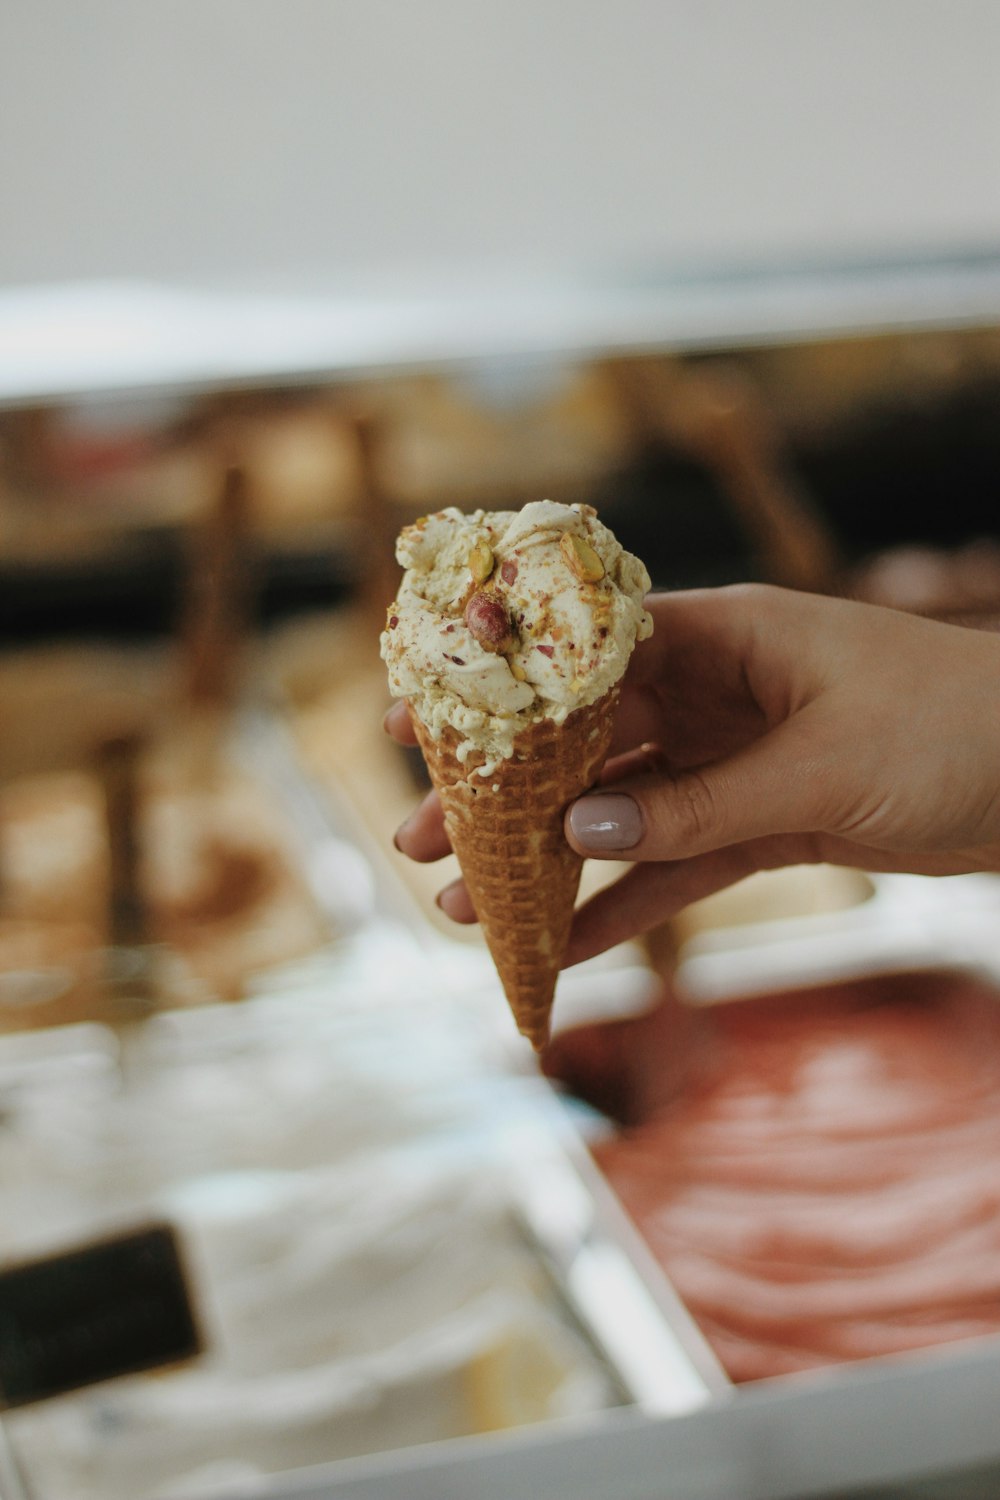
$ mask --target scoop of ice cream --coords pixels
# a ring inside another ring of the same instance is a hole
[[[390,607],[380,646],[394,695],[407,698],[428,729],[437,736],[447,723],[462,735],[466,753],[476,748],[492,759],[510,756],[518,732],[544,716],[560,723],[573,710],[593,703],[621,678],[636,641],[651,634],[652,622],[642,603],[651,582],[642,563],[623,549],[591,507],[540,501],[516,511],[462,513],[453,507],[424,518],[402,531],[396,555],[405,572],[397,598]]]

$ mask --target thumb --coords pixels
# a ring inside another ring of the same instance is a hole
[[[709,766],[675,773],[650,774],[607,785],[577,800],[568,809],[565,820],[566,838],[578,853],[587,857],[649,861],[680,860],[767,835],[829,830],[836,788],[830,756],[818,749],[815,737],[799,719],[788,721],[735,754]]]

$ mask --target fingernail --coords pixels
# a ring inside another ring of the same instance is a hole
[[[447,915],[448,913],[448,905],[452,896],[460,887],[462,883],[461,880],[457,880],[442,888],[435,897],[435,905]]]
[[[636,846],[643,835],[643,822],[640,808],[633,798],[620,794],[596,794],[581,798],[570,808],[569,823],[574,836],[581,846],[589,850],[604,852],[627,850]]]

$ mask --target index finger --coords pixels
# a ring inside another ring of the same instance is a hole
[[[649,596],[644,602],[654,621],[653,635],[636,645],[624,677],[611,744],[611,755],[622,754],[646,742],[657,741],[690,712],[691,702],[709,703],[728,693],[745,700],[747,687],[743,666],[752,637],[755,612],[745,589],[737,588],[689,590]]]
[[[738,584],[724,587],[686,590],[649,595],[644,603],[654,622],[653,634],[635,648],[624,680],[630,687],[641,687],[658,682],[669,659],[687,662],[704,659],[719,662],[743,659],[749,649],[768,589],[762,586]]]

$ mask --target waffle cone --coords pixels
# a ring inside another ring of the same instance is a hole
[[[513,754],[485,776],[477,774],[486,760],[476,751],[463,762],[456,755],[462,737],[448,725],[435,740],[413,711],[411,717],[433,783],[441,799],[447,832],[519,1030],[540,1050],[547,1041],[556,981],[567,943],[583,862],[564,839],[563,818],[566,805],[593,785],[607,756],[619,690],[617,685],[594,704],[576,710],[559,726],[546,718],[528,728],[516,739]]]

